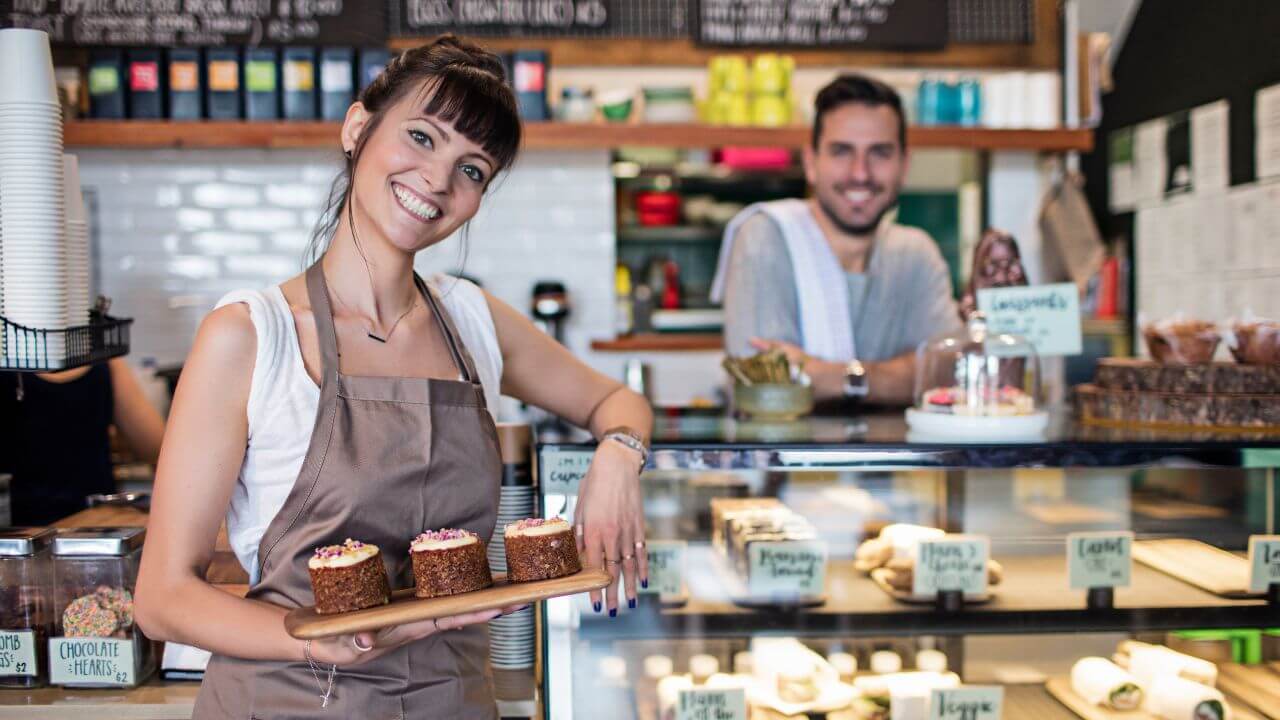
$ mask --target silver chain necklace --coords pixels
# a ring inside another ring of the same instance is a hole
[[[367,323],[365,326],[367,337],[380,343],[386,344],[395,330],[403,319],[419,305],[416,298],[410,305],[393,323],[385,335],[381,336],[375,333]],[[358,314],[352,307],[345,302],[337,292],[336,288],[329,287],[333,293],[335,299],[345,308],[354,314]]]
[[[332,664],[327,673],[327,687],[321,682],[318,671],[317,665],[313,659],[310,652],[312,641],[308,640],[304,646],[304,655],[309,665],[312,674],[322,698],[322,708],[326,708],[330,699],[334,686],[336,671],[336,664]]]

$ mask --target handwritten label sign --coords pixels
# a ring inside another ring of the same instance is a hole
[[[1249,543],[1250,585],[1250,592],[1259,593],[1265,593],[1271,584],[1280,584],[1280,535],[1257,535],[1250,537]]]
[[[694,4],[695,40],[705,44],[738,46],[745,45],[816,46],[855,46],[867,48],[926,49],[943,47],[947,39],[947,4],[939,0],[859,0],[855,2],[834,2],[827,0],[697,0]]]
[[[648,587],[640,589],[640,593],[671,597],[684,595],[684,569],[687,541],[673,541],[655,540],[646,542],[646,550],[648,558]]]
[[[743,688],[696,688],[679,692],[676,720],[747,720],[745,693]]]
[[[794,595],[819,595],[824,591],[827,554],[827,544],[820,541],[776,541],[772,542],[754,542],[749,545],[749,576],[748,591],[753,596]]]
[[[1074,282],[1034,286],[980,289],[977,293],[978,309],[986,315],[989,329],[996,333],[1008,333],[1023,336],[1031,342],[1040,356],[1077,355],[1082,352],[1082,334],[1078,290]]]
[[[558,449],[543,452],[540,470],[540,479],[544,495],[577,495],[581,481],[588,471],[594,452],[589,449]]]
[[[38,675],[35,647],[35,633],[31,631],[0,631],[0,677],[15,676],[34,676]]]
[[[49,639],[50,684],[129,686],[136,684],[133,640],[104,638],[59,638]]]
[[[929,717],[933,720],[1001,720],[1004,689],[1000,686],[967,686],[959,688],[932,690]]]
[[[1128,587],[1131,582],[1131,551],[1134,533],[1126,531],[1109,532],[1081,532],[1069,534],[1067,538],[1069,585],[1071,589],[1083,589],[1109,587]]]
[[[989,539],[981,536],[954,535],[938,539],[921,541],[916,548],[913,578],[913,593],[919,595],[932,595],[945,591],[959,591],[967,595],[979,595],[987,593],[987,565],[989,553]]]

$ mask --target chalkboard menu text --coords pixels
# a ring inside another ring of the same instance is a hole
[[[695,4],[695,39],[702,44],[729,46],[846,46],[863,48],[918,49],[942,48],[947,42],[947,0],[697,0]]]

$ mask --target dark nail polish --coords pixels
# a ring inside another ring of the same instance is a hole
[[[609,616],[614,619],[617,615],[617,609],[612,607],[609,611]]]
[[[641,580],[641,586],[643,589],[647,589],[649,585],[649,582],[646,577]]]
[[[634,598],[630,598],[628,601],[628,605],[630,609],[635,609],[637,605],[637,600]]]
[[[593,602],[593,606],[594,612],[599,613],[601,610],[601,602]]]

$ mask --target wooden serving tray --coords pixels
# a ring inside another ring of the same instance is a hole
[[[1084,720],[1162,720],[1159,716],[1151,714],[1141,709],[1127,712],[1119,712],[1091,704],[1074,692],[1071,686],[1069,678],[1064,676],[1059,676],[1048,679],[1045,689],[1056,699]],[[1261,716],[1242,708],[1240,702],[1236,702],[1233,698],[1227,697],[1228,712],[1232,720],[1265,720]],[[1227,691],[1220,687],[1224,695],[1228,695]]]
[[[1236,697],[1272,720],[1280,717],[1280,676],[1272,666],[1261,665],[1251,666],[1228,663],[1219,665],[1218,687],[1225,693]]]
[[[413,588],[395,591],[389,604],[352,612],[320,615],[311,607],[293,609],[285,618],[286,631],[293,637],[305,640],[379,629],[407,623],[518,605],[605,588],[612,581],[609,572],[598,568],[587,568],[575,574],[549,580],[524,583],[508,583],[505,575],[495,575],[493,587],[451,596],[425,599],[415,597]]]
[[[1242,599],[1261,597],[1260,593],[1252,593],[1248,591],[1249,573],[1248,562],[1246,558],[1199,541],[1186,539],[1139,540],[1133,543],[1132,552],[1133,559],[1184,582],[1225,598]]]
[[[888,568],[874,568],[870,573],[873,582],[883,591],[898,601],[910,604],[931,605],[936,602],[936,595],[921,596],[894,588],[887,580]],[[964,598],[965,604],[983,604],[991,601],[995,596],[989,591],[983,595],[966,594]]]

